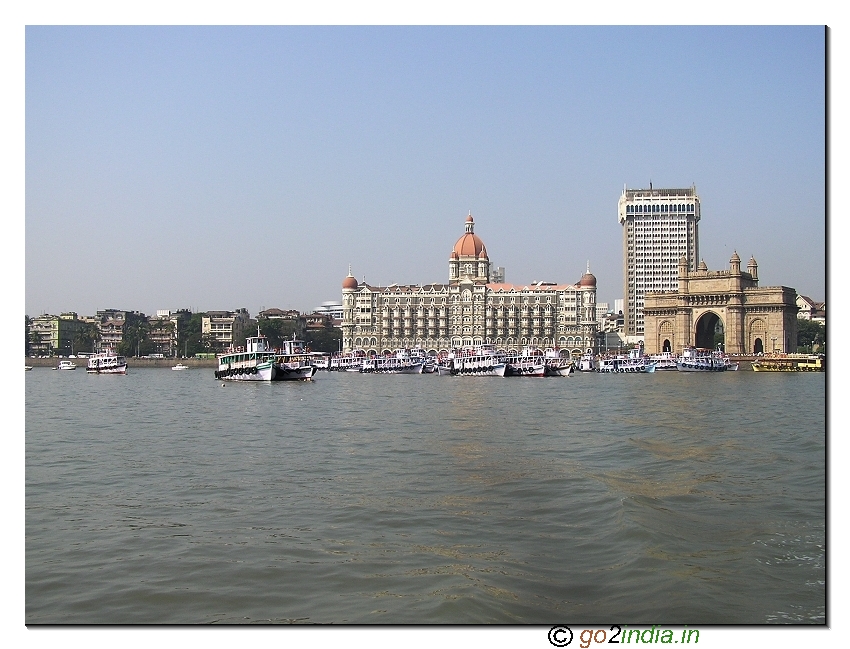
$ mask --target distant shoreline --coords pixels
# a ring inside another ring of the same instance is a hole
[[[128,357],[127,360],[128,368],[171,368],[179,362],[192,368],[198,367],[209,368],[217,368],[217,360],[213,359],[197,359],[193,358],[183,359],[165,358],[167,359],[152,359]],[[25,357],[25,364],[34,367],[57,367],[60,359],[56,357],[50,358],[33,358]],[[87,358],[76,358],[71,360],[76,364],[78,369],[85,369],[87,365]]]

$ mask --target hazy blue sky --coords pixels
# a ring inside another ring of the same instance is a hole
[[[450,252],[470,209],[494,264],[506,267],[507,282],[577,282],[588,262],[598,281],[598,301],[622,298],[622,233],[616,205],[623,188],[695,186],[702,201],[700,252],[710,269],[725,269],[734,249],[744,260],[756,256],[762,285],[788,285],[816,299],[825,299],[825,29],[813,27],[26,27],[26,314],[72,310],[86,316],[101,308],[156,309],[312,308],[325,300],[339,300],[349,262],[356,277],[373,284],[446,282]]]

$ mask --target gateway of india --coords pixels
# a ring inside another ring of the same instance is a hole
[[[618,203],[618,220],[623,227],[624,313],[626,335],[643,339],[647,355],[668,351],[678,354],[687,346],[714,348],[715,334],[723,333],[725,353],[748,354],[796,351],[797,319],[796,290],[784,286],[760,287],[756,259],[751,257],[745,270],[741,270],[741,260],[736,252],[730,257],[728,270],[709,271],[704,261],[697,262],[699,255],[698,227],[701,205],[695,187],[676,189],[653,188],[651,182],[649,189],[624,189]]]
[[[586,352],[596,353],[596,277],[587,270],[576,284],[558,284],[551,282],[537,282],[527,285],[505,284],[503,273],[492,268],[484,242],[474,233],[474,220],[471,214],[466,217],[465,232],[456,242],[449,256],[449,282],[444,284],[374,286],[358,282],[350,270],[342,285],[342,351],[364,350],[368,353],[385,353],[402,348],[421,348],[432,354],[480,344],[494,344],[498,349],[517,350],[527,345],[557,349],[576,358]]]

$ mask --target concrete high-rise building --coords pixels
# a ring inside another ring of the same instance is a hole
[[[700,219],[700,201],[694,186],[683,189],[653,189],[651,183],[649,189],[624,189],[618,204],[618,219],[623,228],[623,244],[624,332],[626,336],[640,337],[644,336],[644,295],[656,291],[674,291],[678,289],[679,259],[685,257],[688,271],[696,271],[699,253],[698,240],[698,223]]]

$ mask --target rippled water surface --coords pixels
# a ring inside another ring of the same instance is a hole
[[[321,373],[309,384],[220,384],[208,370],[131,369],[127,376],[99,376],[37,368],[26,374],[26,623],[401,623],[549,623],[567,620],[627,624],[825,622],[825,375],[742,372],[716,374],[578,375],[566,378],[520,379]]]

